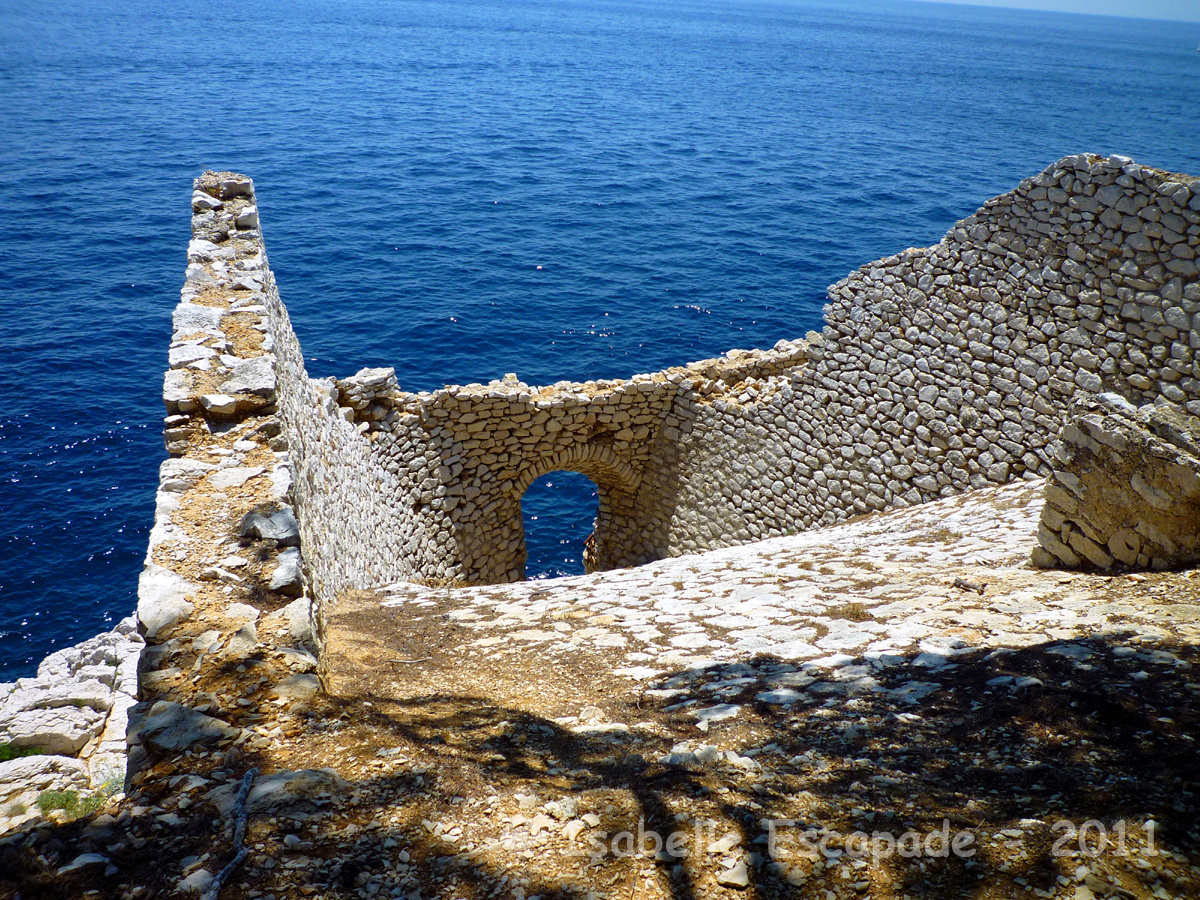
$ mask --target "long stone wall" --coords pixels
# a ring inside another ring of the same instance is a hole
[[[1078,392],[1114,391],[1139,403],[1160,399],[1200,409],[1195,355],[1200,295],[1195,258],[1200,242],[1200,202],[1189,177],[1163,173],[1118,157],[1077,156],[1062,160],[956,225],[941,243],[871,263],[831,288],[824,332],[765,351],[731,351],[730,356],[621,381],[530,387],[510,376],[496,382],[411,395],[396,388],[390,370],[369,370],[338,383],[336,402],[363,435],[388,476],[378,500],[404,523],[393,539],[408,535],[414,575],[474,582],[510,581],[522,577],[525,556],[519,501],[536,476],[563,467],[590,475],[599,488],[595,565],[606,568],[749,541],[1052,470],[1052,446],[1070,400]]]
[[[1054,440],[1075,394],[1112,391],[1140,404],[1158,400],[1200,412],[1200,278],[1200,190],[1190,176],[1172,175],[1117,157],[1078,156],[1061,160],[956,225],[937,246],[910,250],[865,266],[831,288],[823,333],[627,379],[530,387],[512,374],[493,382],[415,393],[402,391],[390,369],[369,369],[339,381],[311,379],[265,258],[255,261],[254,305],[266,311],[280,417],[289,451],[309,589],[319,607],[350,587],[401,580],[495,583],[521,579],[526,561],[519,500],[533,479],[560,468],[583,472],[599,486],[593,566],[611,568],[768,537],[1053,470]],[[167,385],[168,405],[202,407],[209,416],[259,403],[249,368],[242,378],[203,388]]]
[[[1200,290],[1195,259],[1200,242],[1200,199],[1189,186],[1196,180],[1147,168],[1120,157],[1077,156],[1062,160],[962,221],[935,247],[908,251],[863,267],[831,288],[823,336],[808,351],[814,363],[778,379],[766,400],[743,396],[679,404],[692,428],[678,441],[659,441],[654,464],[666,475],[647,503],[672,504],[675,512],[659,530],[656,545],[663,554],[683,552],[834,522],[855,514],[947,496],[973,487],[1051,471],[1051,448],[1071,398],[1078,392],[1114,391],[1140,404],[1160,399],[1198,409]]]

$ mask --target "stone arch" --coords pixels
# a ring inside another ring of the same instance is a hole
[[[589,477],[601,488],[604,484],[628,494],[635,494],[641,477],[608,446],[593,441],[565,448],[547,457],[526,465],[514,481],[513,495],[519,500],[534,481],[546,474],[561,470],[576,471]]]
[[[516,526],[521,540],[516,553],[522,575],[526,558],[524,525],[520,515],[520,501],[528,487],[541,476],[557,471],[574,471],[591,479],[597,487],[597,512],[594,527],[591,571],[612,568],[620,564],[635,536],[630,532],[636,494],[641,477],[607,445],[590,442],[566,448],[525,466],[515,480],[511,495],[518,512]]]

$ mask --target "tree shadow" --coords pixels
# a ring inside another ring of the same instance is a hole
[[[220,896],[440,897],[575,900],[603,897],[781,897],[966,898],[1025,895],[1072,896],[1078,882],[1099,897],[1200,896],[1200,822],[1197,817],[1197,647],[1175,644],[1131,644],[1112,635],[1001,652],[962,647],[937,655],[859,657],[832,671],[761,656],[742,662],[666,673],[637,691],[610,699],[611,723],[557,720],[480,693],[427,693],[402,698],[374,690],[323,699],[312,715],[357,752],[364,774],[332,794],[255,814],[250,829],[251,857]],[[97,839],[93,822],[41,828],[37,841],[0,841],[0,889],[23,897],[170,897],[187,858],[208,853],[213,867],[232,854],[219,812],[200,794],[167,830],[152,816],[130,816]],[[189,767],[228,784],[252,765],[272,766],[270,749],[246,749],[231,756],[156,758],[156,775],[138,790],[140,803],[168,806]],[[59,876],[56,869],[87,848],[106,855],[118,872]],[[938,834],[970,836],[969,853],[943,852]],[[709,718],[706,733],[696,723],[722,704],[739,709],[728,719]],[[872,852],[855,834],[880,835]],[[665,841],[683,835],[673,855]]]

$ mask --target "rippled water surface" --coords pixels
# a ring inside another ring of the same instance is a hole
[[[0,216],[0,680],[30,673],[44,653],[97,632],[132,610],[162,452],[160,383],[189,232],[190,181],[205,168],[237,169],[255,177],[270,260],[315,376],[350,374],[363,366],[394,365],[402,386],[417,390],[517,373],[531,383],[627,375],[796,336],[818,325],[825,287],[861,263],[939,238],[956,219],[1068,152],[1121,152],[1166,168],[1200,173],[1200,26],[907,3],[590,0],[297,0],[284,4],[0,0]],[[587,479],[564,472],[541,480],[524,498],[532,576],[575,571],[595,507]]]

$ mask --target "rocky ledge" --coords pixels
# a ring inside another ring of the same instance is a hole
[[[121,621],[115,629],[49,655],[40,663],[36,677],[0,684],[0,810],[0,834],[45,813],[55,812],[88,796],[101,800],[124,791],[126,763],[126,728],[129,709],[137,702],[139,660],[144,643],[133,617]]]

